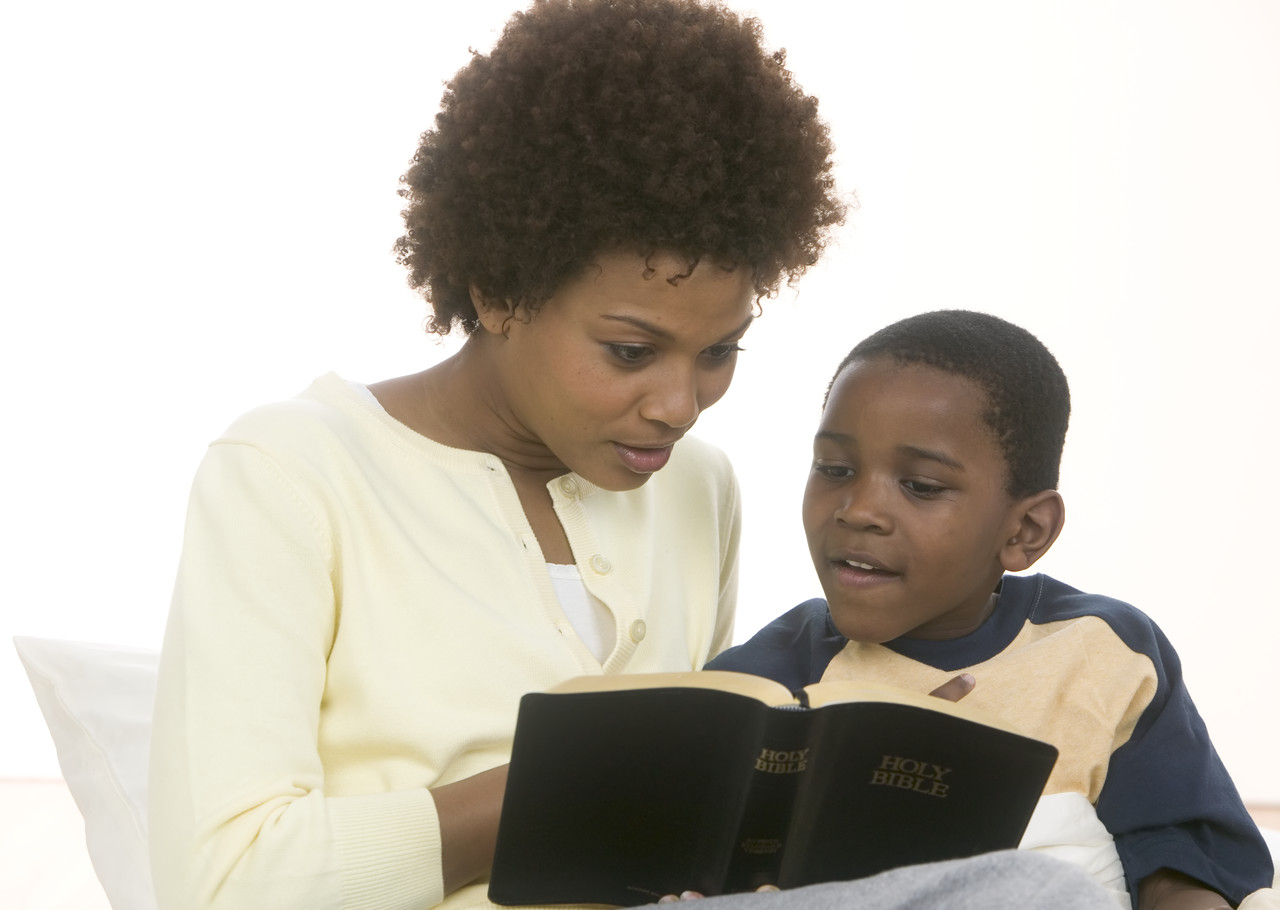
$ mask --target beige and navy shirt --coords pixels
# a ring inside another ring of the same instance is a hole
[[[1004,577],[994,615],[971,635],[945,642],[901,638],[881,645],[849,641],[837,631],[824,599],[806,601],[708,664],[708,669],[732,670],[770,677],[795,691],[823,679],[865,680],[928,692],[963,671],[973,674],[978,683],[965,702],[1000,717],[1014,729],[1058,746],[1060,756],[1022,846],[1046,847],[1085,866],[1098,878],[1119,891],[1134,891],[1141,879],[1166,866],[1199,880],[1236,903],[1253,891],[1271,885],[1273,873],[1269,852],[1218,755],[1185,686],[1177,654],[1155,623],[1138,609],[1112,598],[1083,593],[1045,575]]]

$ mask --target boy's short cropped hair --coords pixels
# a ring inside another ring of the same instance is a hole
[[[904,365],[922,364],[971,380],[983,391],[987,402],[983,417],[1005,455],[1008,473],[1005,489],[1015,499],[1057,487],[1062,454],[1070,413],[1070,394],[1065,374],[1051,352],[1030,332],[994,315],[964,310],[942,310],[909,317],[876,332],[859,343],[840,364],[836,377],[852,362],[887,356]]]
[[[831,139],[813,97],[804,93],[785,65],[785,53],[764,50],[760,22],[740,16],[714,0],[538,0],[510,20],[492,52],[475,54],[447,85],[433,129],[425,131],[403,183],[405,234],[396,242],[397,259],[409,269],[409,283],[432,304],[431,331],[444,335],[454,326],[469,334],[478,324],[470,293],[533,311],[604,252],[671,253],[728,268],[746,266],[753,274],[757,297],[766,297],[816,263],[831,228],[843,220],[846,206],[835,190]]]

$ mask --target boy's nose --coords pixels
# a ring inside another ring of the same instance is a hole
[[[835,513],[835,520],[839,523],[853,528],[881,533],[888,533],[892,526],[892,521],[884,504],[883,494],[874,483],[868,481],[852,484],[847,495],[839,504]]]

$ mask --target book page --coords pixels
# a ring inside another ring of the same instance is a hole
[[[996,715],[965,704],[964,700],[953,702],[943,698],[887,685],[847,680],[827,680],[805,687],[810,708],[819,708],[825,705],[852,702],[880,702],[910,705],[1015,733],[1022,733]]]
[[[739,672],[710,670],[666,673],[587,675],[571,678],[548,689],[548,693],[584,693],[666,688],[710,689],[747,697],[771,706],[796,705],[799,700],[782,685],[767,678]],[[966,705],[927,694],[883,684],[845,680],[827,680],[805,687],[810,709],[826,705],[853,702],[880,702],[909,705],[975,722],[999,729],[1020,732],[997,716]]]
[[[736,672],[715,670],[665,673],[594,675],[574,677],[548,689],[549,693],[577,693],[659,688],[692,688],[717,690],[749,697],[767,705],[797,704],[797,698],[783,686],[767,678]]]

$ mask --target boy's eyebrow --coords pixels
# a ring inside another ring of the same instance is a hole
[[[954,470],[962,472],[966,470],[963,464],[942,452],[915,446],[905,445],[898,447],[898,451],[907,456],[914,458],[935,461]],[[815,440],[828,440],[840,444],[848,445],[854,441],[852,435],[831,431],[819,430],[815,435]]]
[[[901,446],[900,450],[910,456],[923,459],[936,461],[957,471],[964,472],[965,466],[953,458],[939,451],[912,446]]]
[[[628,315],[622,315],[602,314],[601,318],[608,320],[623,322],[650,334],[662,340],[671,341],[674,337],[672,333],[661,327],[640,318]],[[733,338],[743,335],[754,321],[755,317],[754,313],[735,329],[723,337],[726,339]]]

